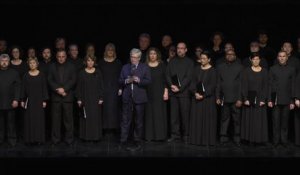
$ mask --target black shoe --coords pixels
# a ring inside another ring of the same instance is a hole
[[[132,152],[138,151],[142,149],[142,145],[140,144],[135,144],[131,147],[128,147],[127,149]]]
[[[291,148],[290,147],[289,144],[285,143],[283,143],[282,146],[287,149]]]
[[[278,148],[279,144],[280,143],[275,143],[271,146],[273,146],[273,148]]]
[[[119,150],[126,150],[127,146],[127,143],[125,142],[121,142],[119,145]]]
[[[52,148],[54,148],[60,143],[58,142],[52,142],[51,145]]]
[[[188,136],[184,136],[183,139],[183,141],[186,145],[188,142]]]
[[[12,148],[16,146],[16,141],[14,140],[10,140],[8,141],[9,147],[13,147]]]
[[[228,142],[220,142],[220,146],[227,146],[228,144]]]
[[[237,147],[241,147],[241,143],[239,142],[235,142],[235,146]]]
[[[177,137],[173,137],[173,136],[166,141],[168,142],[173,142],[178,141],[178,138]]]

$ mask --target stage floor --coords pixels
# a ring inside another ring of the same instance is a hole
[[[240,148],[231,143],[226,146],[218,146],[212,147],[191,145],[180,142],[171,143],[163,142],[148,142],[144,144],[142,149],[134,152],[120,149],[117,141],[104,140],[97,143],[84,143],[77,139],[72,146],[67,146],[66,144],[62,143],[53,147],[50,142],[40,146],[28,146],[22,143],[18,143],[15,147],[12,148],[3,143],[0,147],[0,158],[73,158],[84,158],[88,157],[95,158],[105,158],[110,157],[114,158],[119,157],[150,157],[185,158],[237,158],[255,158],[259,157],[266,158],[291,158],[300,157],[300,147],[296,146],[291,143],[289,147],[287,148],[280,146],[274,149],[272,145],[264,146],[250,146],[243,144]]]

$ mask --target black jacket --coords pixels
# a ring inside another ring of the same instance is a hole
[[[60,63],[54,63],[50,65],[48,75],[48,81],[51,91],[51,98],[52,102],[73,102],[74,98],[74,90],[76,83],[76,71],[75,67],[72,63],[68,62],[66,62],[61,65],[58,64]],[[58,94],[56,91],[57,88],[64,88],[64,89],[67,94],[68,95],[64,97]],[[64,71],[63,72],[63,80],[61,80],[59,74],[58,70],[58,66],[62,66]]]

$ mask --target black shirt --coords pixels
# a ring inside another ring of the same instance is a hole
[[[286,105],[292,103],[293,103],[293,99],[295,96],[295,83],[296,71],[294,67],[288,65],[284,65],[276,64],[270,68],[269,75],[269,91],[268,96],[269,94],[268,100],[272,102],[272,93],[276,93],[277,97],[277,104],[282,105]]]
[[[1,70],[0,68],[0,81],[1,79],[0,88],[0,110],[3,110],[12,109],[12,105],[11,105],[13,100],[17,100],[17,102],[20,98],[21,86],[21,80],[19,75],[18,72],[10,68],[9,68],[5,70]]]
[[[190,84],[192,77],[194,65],[193,61],[190,58],[186,57],[181,58],[179,57],[174,57],[169,63],[166,70],[166,77],[167,83],[169,88],[171,88],[172,82],[172,77],[175,75],[177,75],[179,79],[181,86],[182,87],[178,87],[180,92],[174,93],[171,91],[171,95],[173,95],[179,97],[188,97],[189,95],[188,88]]]
[[[224,102],[227,103],[232,103],[238,101],[236,100],[241,100],[241,74],[243,70],[243,66],[239,63],[236,61],[232,62],[228,62],[224,63],[219,66],[218,65],[217,71],[218,75],[217,76],[217,84],[216,95],[217,99],[221,99],[224,98]]]

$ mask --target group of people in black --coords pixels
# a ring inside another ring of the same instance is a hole
[[[294,118],[295,145],[300,145],[300,65],[299,56],[293,49],[291,42],[284,42],[279,52],[275,52],[268,44],[268,34],[261,32],[258,39],[250,43],[250,52],[249,57],[243,59],[237,58],[233,42],[224,43],[223,33],[215,32],[211,39],[213,46],[209,49],[205,49],[201,44],[195,47],[195,54],[191,58],[187,56],[187,44],[179,41],[175,46],[170,35],[163,36],[161,48],[150,47],[151,39],[149,34],[144,33],[139,36],[139,48],[133,48],[130,52],[130,58],[124,66],[117,57],[115,45],[109,42],[105,47],[103,57],[96,57],[95,47],[92,43],[87,45],[84,59],[79,58],[78,44],[70,44],[66,50],[66,40],[58,37],[55,43],[55,52],[49,47],[42,48],[41,56],[38,60],[35,48],[28,48],[27,59],[22,59],[22,51],[20,47],[14,45],[8,52],[6,40],[0,40],[0,143],[4,143],[5,137],[10,146],[15,146],[19,137],[27,144],[44,144],[50,135],[52,146],[59,144],[62,140],[69,145],[74,145],[74,135],[79,137],[83,141],[99,141],[105,137],[118,139],[121,149],[134,150],[140,149],[145,142],[154,141],[181,142],[197,145],[214,146],[218,144],[227,145],[231,139],[236,146],[240,146],[242,142],[250,144],[267,144],[272,141],[274,147],[281,145],[288,148],[289,142],[288,136],[290,116]]]

